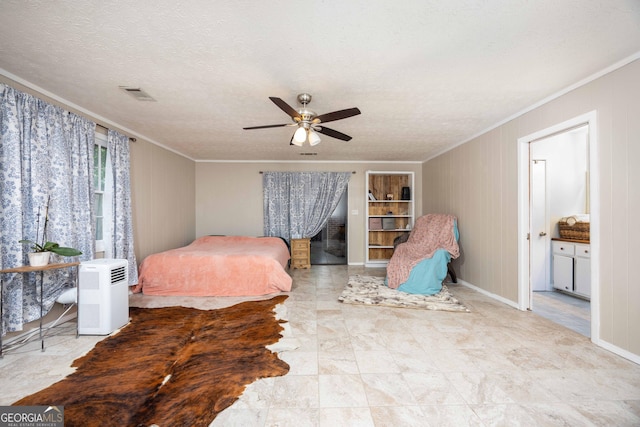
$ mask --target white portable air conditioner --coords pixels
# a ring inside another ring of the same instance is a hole
[[[78,334],[83,335],[107,335],[128,323],[129,319],[128,278],[128,261],[123,259],[97,259],[80,263],[78,286],[79,290],[78,301]]]

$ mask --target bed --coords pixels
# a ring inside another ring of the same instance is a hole
[[[134,293],[142,292],[146,295],[214,296],[245,296],[264,295],[291,290],[292,278],[285,270],[290,258],[289,250],[284,240],[278,237],[212,236],[205,236],[197,239],[187,246],[150,255],[140,264],[139,283],[133,288]]]

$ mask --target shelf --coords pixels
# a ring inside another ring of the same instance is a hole
[[[36,272],[61,269],[80,265],[80,262],[71,262],[67,263],[55,263],[47,264],[43,266],[35,266],[37,267],[29,266],[24,266],[13,268],[4,269],[0,271],[0,274],[11,273],[23,273]]]
[[[410,198],[416,193],[414,185],[414,171],[367,171],[366,175],[367,191],[365,247],[366,256],[365,265],[369,264],[379,266],[386,264],[393,254],[394,249],[393,241],[404,234],[411,232],[411,228],[404,228],[413,226],[415,218],[415,200]],[[368,197],[371,193],[377,200],[372,200]]]

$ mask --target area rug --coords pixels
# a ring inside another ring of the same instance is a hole
[[[348,283],[338,300],[344,303],[421,309],[446,311],[465,312],[471,311],[450,294],[448,289],[445,284],[439,293],[431,296],[406,293],[387,287],[384,282],[384,277],[356,275],[349,277]]]
[[[98,343],[92,351],[72,363],[76,371],[64,379],[43,390],[18,401],[13,405],[64,405],[65,426],[208,426],[217,414],[237,400],[247,385],[260,378],[286,375],[290,367],[265,346],[278,342],[283,328],[274,313],[275,306],[283,302],[288,296],[277,296],[269,300],[245,302],[226,308],[214,310],[203,310],[181,307],[151,308],[130,308],[131,323],[118,333]]]

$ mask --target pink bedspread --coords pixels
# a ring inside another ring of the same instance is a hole
[[[291,290],[292,278],[285,270],[290,256],[288,248],[282,239],[275,237],[205,236],[197,239],[188,246],[150,255],[140,265],[139,282],[133,291],[151,295],[214,296],[241,296],[262,295]]]
[[[428,214],[418,218],[407,241],[397,246],[389,262],[387,269],[388,287],[395,289],[408,280],[411,271],[422,259],[432,258],[437,249],[446,249],[455,260],[459,255],[459,247],[454,232],[455,216],[442,214]]]

